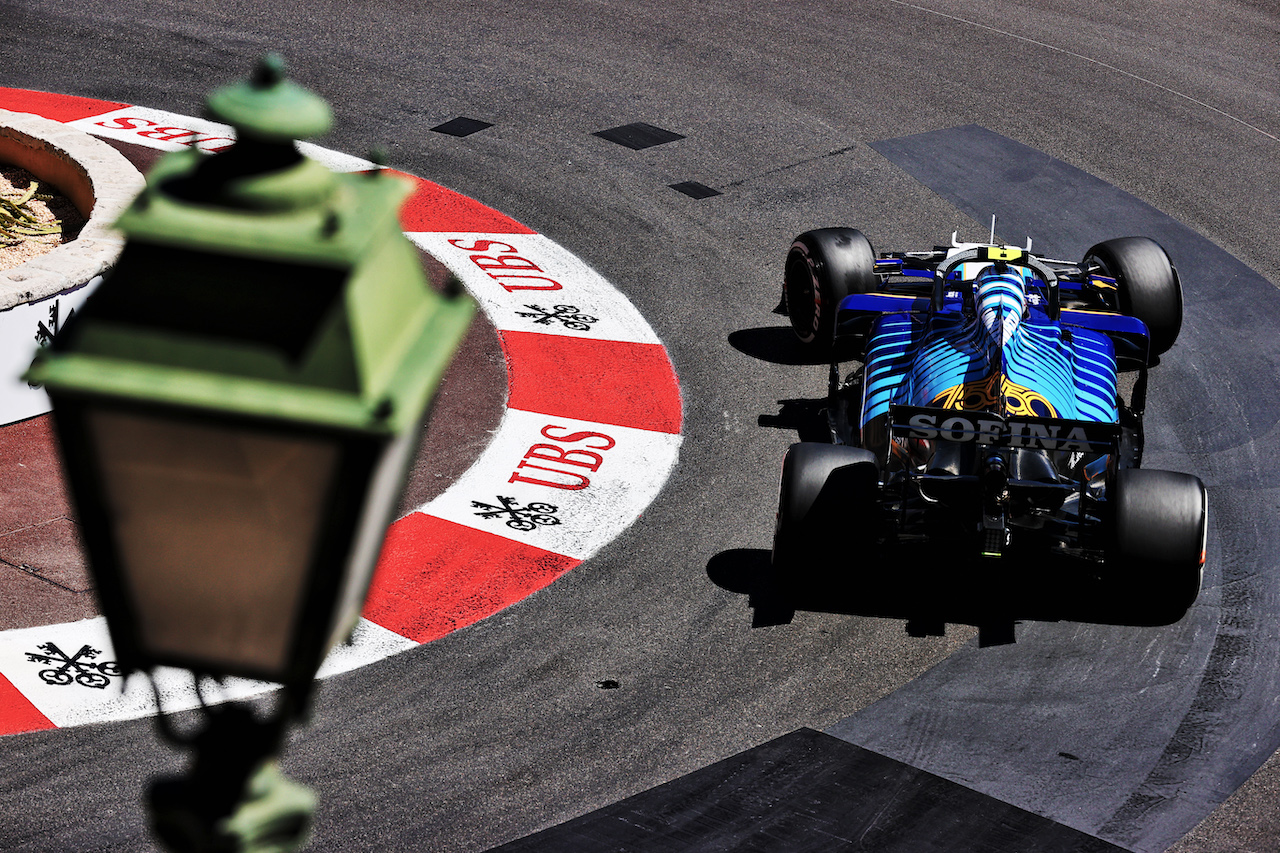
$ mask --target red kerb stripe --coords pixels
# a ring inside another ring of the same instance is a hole
[[[422,644],[471,624],[529,596],[579,564],[579,560],[523,544],[415,511],[391,525],[364,610],[364,618]]]
[[[403,205],[400,216],[402,228],[408,232],[467,232],[521,234],[534,234],[533,230],[511,218],[472,199],[427,180],[397,172],[415,181],[418,187]]]
[[[508,364],[509,408],[668,433],[680,433],[682,413],[678,381],[665,349],[659,344],[599,341],[525,332],[504,331],[500,333]]]
[[[5,676],[0,675],[0,735],[4,735],[55,728],[56,726],[47,718],[21,693],[12,684]]]
[[[20,112],[33,113],[55,121],[69,122],[114,111],[130,105],[122,103],[105,101],[74,96],[0,87],[0,108]]]

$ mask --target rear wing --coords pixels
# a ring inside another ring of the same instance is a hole
[[[1013,416],[1006,417],[989,412],[895,405],[889,407],[889,433],[895,437],[975,443],[986,446],[1091,453],[1115,453],[1119,451],[1121,429],[1120,424],[1066,419]]]

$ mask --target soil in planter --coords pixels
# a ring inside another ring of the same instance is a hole
[[[24,238],[10,246],[4,236],[0,234],[0,271],[10,269],[48,252],[76,237],[85,223],[85,219],[69,200],[50,184],[38,181],[33,175],[21,168],[0,164],[0,196],[14,201],[25,193],[33,181],[39,182],[37,194],[24,208],[34,214],[39,222],[48,224],[59,222],[59,230],[48,235]]]

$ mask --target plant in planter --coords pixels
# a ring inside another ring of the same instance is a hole
[[[57,190],[46,192],[30,173],[18,168],[0,169],[0,269],[10,268],[51,250],[72,237],[84,220]]]

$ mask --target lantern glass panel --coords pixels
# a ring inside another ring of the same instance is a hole
[[[287,668],[326,507],[341,455],[336,440],[283,434],[237,424],[206,424],[153,414],[94,408],[86,413],[88,430],[101,470],[101,482],[125,590],[134,607],[137,639],[150,658],[198,668],[203,661],[212,668],[269,676]]]
[[[357,523],[349,560],[335,610],[334,631],[325,647],[326,651],[347,637],[360,615],[384,540],[403,491],[407,469],[419,442],[420,428],[403,432],[381,451],[381,455],[376,463],[361,516]]]

